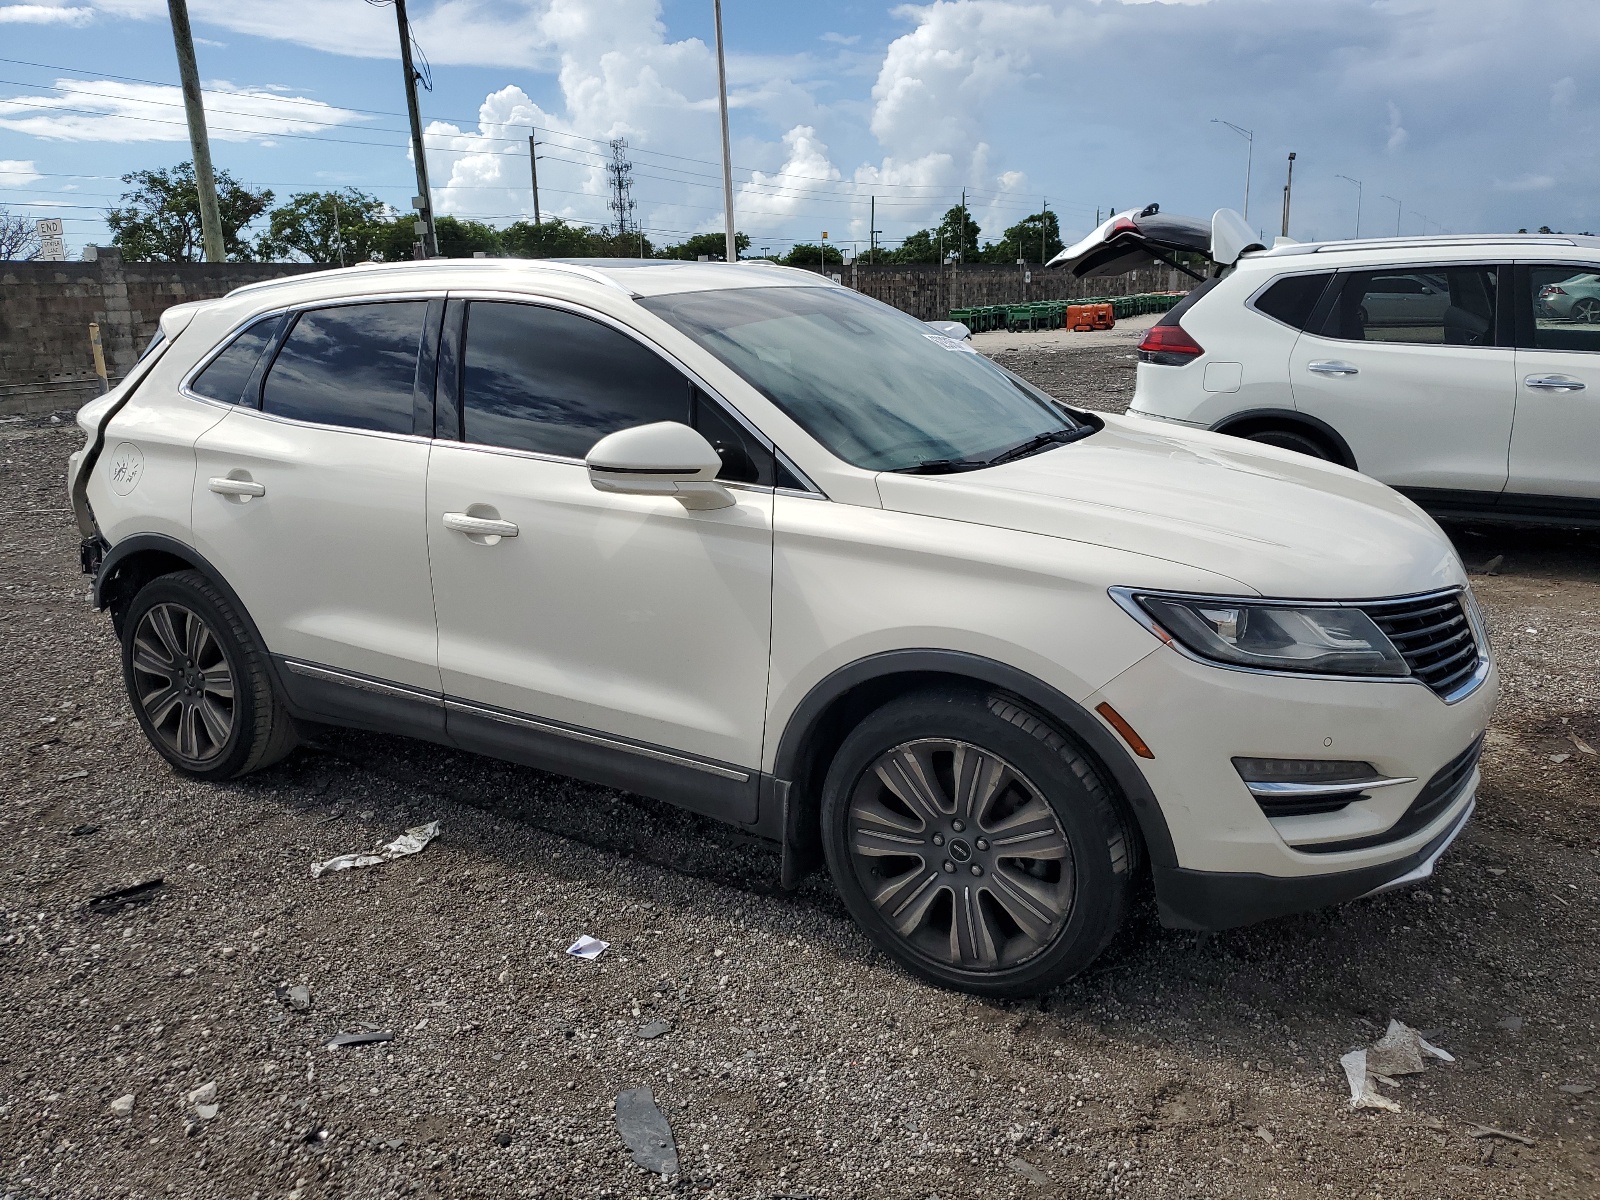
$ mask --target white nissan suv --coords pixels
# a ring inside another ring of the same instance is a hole
[[[1338,462],[1396,487],[1437,516],[1487,521],[1600,525],[1600,280],[1600,237],[1553,235],[1434,236],[1252,247],[1218,233],[1236,225],[1226,209],[1207,223],[1145,211],[1120,214],[1056,261],[1080,277],[1189,252],[1212,258],[1221,267],[1151,330],[1140,347],[1132,414],[1216,430]]]
[[[1072,411],[925,324],[812,274],[751,264],[438,261],[330,271],[238,289],[223,300],[168,309],[158,338],[123,385],[80,412],[87,440],[68,473],[96,598],[116,624],[131,707],[153,746],[183,773],[216,780],[260,769],[288,752],[306,724],[342,725],[414,736],[673,801],[781,843],[787,886],[824,860],[849,908],[879,947],[931,981],[992,996],[1038,992],[1090,964],[1116,930],[1147,867],[1166,923],[1213,930],[1339,902],[1425,876],[1471,814],[1496,674],[1460,561],[1437,527],[1401,495],[1341,467],[1207,432]]]

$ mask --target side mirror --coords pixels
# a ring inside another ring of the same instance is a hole
[[[589,450],[586,461],[592,485],[599,491],[626,494],[672,497],[689,509],[707,510],[733,506],[736,497],[715,479],[723,464],[713,447],[700,433],[680,422],[660,422],[617,431],[601,439]]]

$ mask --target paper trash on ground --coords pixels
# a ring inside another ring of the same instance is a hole
[[[1384,1036],[1369,1049],[1351,1051],[1339,1059],[1350,1087],[1352,1108],[1372,1107],[1390,1111],[1400,1111],[1399,1103],[1379,1093],[1376,1086],[1380,1081],[1393,1085],[1393,1076],[1421,1073],[1424,1069],[1423,1055],[1454,1063],[1454,1056],[1424,1040],[1417,1031],[1392,1018]]]
[[[565,952],[570,955],[592,961],[598,958],[608,948],[610,944],[585,934],[580,936]]]
[[[375,851],[345,854],[311,866],[311,875],[315,878],[324,873],[373,866],[421,852],[438,835],[440,822],[434,821],[427,824],[411,828],[392,841]]]

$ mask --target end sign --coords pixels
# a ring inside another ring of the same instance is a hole
[[[45,261],[65,261],[66,250],[63,238],[64,231],[62,219],[46,219],[36,220],[36,232],[40,240],[41,245],[39,257]]]

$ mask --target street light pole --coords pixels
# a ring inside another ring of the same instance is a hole
[[[721,10],[721,0],[713,0],[717,57],[721,130],[725,228],[725,260],[730,263],[737,262],[736,231],[735,227],[728,106],[723,32]]]
[[[1397,206],[1396,223],[1396,236],[1401,236],[1401,224],[1402,204],[1402,200],[1384,194],[1381,198],[1394,202]]]
[[[189,132],[200,209],[203,257],[208,262],[225,262],[226,252],[220,217],[206,123],[190,24],[185,0],[168,0],[176,52],[178,60],[186,118]]]
[[[1253,161],[1253,131],[1244,128],[1231,122],[1216,118],[1212,118],[1212,123],[1221,123],[1247,139],[1247,166],[1243,212],[1242,215],[1248,223],[1252,165]]]
[[[1358,189],[1358,194],[1356,214],[1355,233],[1356,238],[1360,238],[1360,221],[1363,186],[1362,182],[1346,175],[1340,174],[1335,177],[1343,179],[1356,185]]]
[[[1288,157],[1288,168],[1286,182],[1283,193],[1283,206],[1281,228],[1281,235],[1287,239],[1289,232],[1290,210],[1291,202],[1293,165],[1296,158],[1296,152],[1289,152]]]

